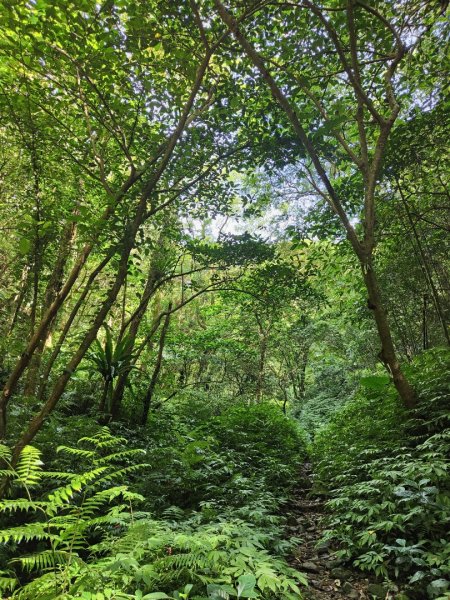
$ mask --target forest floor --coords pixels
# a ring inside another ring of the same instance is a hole
[[[392,599],[383,586],[367,579],[364,574],[347,567],[335,555],[333,548],[329,544],[320,543],[324,528],[323,521],[325,514],[324,499],[312,493],[312,479],[311,468],[310,464],[304,464],[300,476],[300,485],[295,491],[286,511],[287,519],[287,537],[295,536],[301,540],[292,554],[290,563],[298,570],[307,574],[310,586],[303,591],[304,600],[327,600],[336,599],[363,600],[375,598]]]

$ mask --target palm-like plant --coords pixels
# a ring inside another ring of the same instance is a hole
[[[99,412],[109,411],[111,406],[111,399],[114,379],[122,375],[126,375],[135,367],[133,363],[135,356],[133,352],[133,339],[128,335],[124,335],[115,345],[110,328],[104,324],[106,335],[105,334],[104,346],[97,338],[87,357],[94,367],[96,371],[102,376],[104,384],[102,394],[98,408]]]

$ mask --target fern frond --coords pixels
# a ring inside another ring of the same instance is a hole
[[[23,569],[29,572],[36,571],[42,572],[49,569],[54,569],[58,566],[67,564],[73,561],[81,564],[85,564],[80,557],[72,552],[57,550],[46,550],[32,555],[16,558],[10,561],[10,564],[19,563]]]
[[[32,581],[15,592],[14,597],[18,600],[63,600],[65,595],[61,595],[59,591],[61,586],[62,580],[61,575],[53,571],[45,573]]]
[[[61,506],[69,502],[76,493],[81,491],[83,488],[88,486],[91,482],[96,480],[98,476],[103,474],[107,470],[107,466],[102,466],[81,475],[75,475],[67,486],[56,489],[49,495],[49,499],[55,507]]]
[[[100,516],[89,520],[89,527],[96,527],[108,525],[118,527],[127,527],[129,524],[129,512],[126,511],[128,507],[125,505],[118,505],[120,506],[115,506],[105,515]]]
[[[54,471],[44,471],[43,469],[42,474],[42,479],[51,479],[65,481],[70,481],[74,478],[74,474],[73,473]]]
[[[109,464],[114,461],[132,457],[144,454],[146,454],[146,451],[142,449],[128,449],[109,454],[103,457],[99,457],[95,460],[95,464],[103,464],[107,463]]]
[[[6,468],[8,469],[0,469],[0,475],[1,477],[5,477],[10,478],[12,474],[12,472],[10,468]]]
[[[58,536],[49,532],[46,523],[29,523],[29,524],[8,529],[0,530],[0,543],[6,543],[12,541],[16,543],[19,543],[23,541],[39,540],[57,540]]]
[[[11,459],[11,451],[9,447],[4,444],[0,443],[0,459],[5,461],[9,463]]]
[[[125,489],[122,493],[122,495],[123,499],[129,502],[134,502],[132,501],[138,502],[142,502],[146,499],[145,498],[144,496],[138,493],[133,492],[127,489]]]
[[[40,482],[42,478],[41,474],[42,470],[41,452],[32,446],[25,446],[21,452],[17,466],[15,470],[16,474],[16,480],[25,487],[31,487],[36,486]]]
[[[105,483],[110,483],[118,479],[122,479],[123,475],[135,472],[144,468],[150,468],[150,465],[145,463],[139,463],[141,464],[130,465],[121,469],[112,472],[104,476],[96,481],[95,486],[102,485]]]
[[[77,448],[70,447],[63,445],[59,445],[56,450],[57,453],[62,453],[80,458],[92,458],[96,455],[94,451]]]
[[[0,512],[9,512],[11,513],[21,511],[34,511],[39,510],[45,512],[48,506],[48,502],[42,501],[29,501],[28,499],[20,498],[18,499],[9,499],[0,501]]]
[[[126,486],[116,486],[116,487],[103,490],[97,492],[92,496],[86,499],[85,500],[80,508],[83,518],[93,517],[104,505],[109,503],[116,498],[122,495],[124,491],[126,491]]]
[[[12,574],[6,571],[0,571],[0,592],[12,592],[18,584],[19,582],[17,578],[12,576]]]
[[[107,427],[103,427],[98,433],[93,436],[81,438],[78,442],[79,444],[85,442],[95,447],[93,448],[100,449],[113,448],[119,446],[125,445],[127,442],[126,438],[113,436]]]

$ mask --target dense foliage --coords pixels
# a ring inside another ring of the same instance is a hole
[[[292,484],[293,474],[305,454],[305,444],[297,425],[271,406],[259,405],[248,411],[239,406],[221,416],[202,423],[206,436],[181,420],[158,436],[147,438],[147,449],[132,448],[138,441],[115,436],[105,427],[90,437],[81,438],[76,446],[61,446],[53,462],[66,471],[54,471],[43,468],[40,452],[31,446],[25,447],[15,469],[10,468],[10,499],[3,500],[0,506],[3,527],[0,538],[3,544],[1,586],[4,591],[18,589],[18,598],[98,598],[101,592],[107,598],[224,598],[229,596],[272,598],[295,598],[299,593],[298,585],[305,582],[304,576],[288,566],[281,558],[295,541],[282,540],[282,519],[275,514]],[[2,447],[2,456],[7,465],[10,460],[7,448]],[[71,420],[66,424],[65,435],[70,437]],[[166,414],[160,424],[168,423]],[[177,443],[169,444],[175,435]]]
[[[448,352],[429,352],[412,366],[420,396],[420,404],[411,416],[400,413],[390,386],[371,379],[372,390],[363,392],[334,416],[328,425],[320,431],[315,440],[313,452],[317,465],[318,478],[332,496],[327,505],[331,513],[326,536],[339,542],[341,556],[352,559],[359,568],[396,579],[407,580],[407,590],[413,598],[439,598],[450,586],[449,558],[450,544],[445,534],[450,524],[449,420],[450,378],[450,356]]]
[[[366,574],[393,596],[397,591],[413,599],[450,597],[448,438],[450,311],[448,103],[448,2],[433,0],[304,0],[295,3],[278,0],[71,0],[4,1],[0,5],[0,566],[3,596],[15,598],[157,599],[298,598],[305,594],[300,548],[312,549],[311,539],[296,539],[298,501],[328,501],[327,549],[348,566]]]

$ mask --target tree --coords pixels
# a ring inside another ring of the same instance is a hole
[[[410,408],[415,405],[415,393],[402,371],[396,353],[386,310],[375,271],[374,254],[377,240],[376,221],[378,182],[389,136],[401,110],[397,93],[400,69],[407,55],[417,47],[422,33],[427,34],[439,17],[424,9],[409,13],[406,5],[374,7],[361,1],[349,0],[344,7],[321,7],[308,0],[297,6],[274,3],[257,5],[236,20],[219,0],[215,0],[216,9],[269,89],[274,99],[282,110],[309,159],[317,177],[305,166],[316,192],[324,197],[339,218],[360,264],[368,295],[368,306],[373,313],[382,347],[380,356],[390,373],[403,403]],[[359,192],[355,211],[362,214],[362,232],[353,224],[352,208],[340,192],[342,182],[352,175]],[[262,43],[268,57],[256,49],[256,44],[261,45],[258,35],[261,25],[268,37],[275,35],[278,43]],[[331,152],[326,140],[313,132],[316,128],[324,138],[334,138],[337,145]],[[245,34],[242,23],[252,20],[252,34]],[[278,16],[272,29],[268,26],[267,15]],[[342,79],[330,77],[329,72],[342,75]],[[302,40],[296,53],[294,46]],[[297,35],[291,35],[293,26]]]
[[[172,193],[172,185],[180,183],[170,163],[176,147],[186,129],[210,106],[212,72],[209,64],[219,39],[198,48],[196,34],[183,38],[183,17],[154,3],[156,12],[160,14],[164,36],[181,36],[184,50],[178,57],[165,53],[156,38],[147,39],[141,24],[154,18],[146,13],[130,15],[120,7],[100,7],[92,1],[84,6],[77,8],[61,7],[48,3],[24,7],[4,7],[6,28],[3,49],[8,61],[3,74],[11,96],[21,97],[22,89],[15,89],[11,74],[17,68],[22,73],[28,102],[37,114],[48,118],[48,127],[43,129],[48,141],[58,138],[57,147],[68,158],[78,177],[87,176],[95,182],[97,192],[92,212],[80,209],[85,237],[58,292],[36,325],[16,364],[12,367],[0,401],[0,437],[6,435],[6,412],[9,401],[19,382],[79,280],[94,253],[104,250],[101,243],[107,240],[118,257],[115,276],[80,344],[69,360],[41,409],[29,426],[17,448],[31,440],[64,391],[72,373],[84,356],[116,300],[125,280],[130,256],[143,224],[189,189],[191,183],[182,182],[181,189]],[[166,173],[169,192],[166,197],[156,192],[159,181]],[[88,286],[106,265],[102,258],[88,277]],[[185,156],[188,162],[192,159],[192,147],[184,143]],[[166,82],[165,67],[177,75]],[[153,101],[159,106],[152,117],[149,109]],[[127,34],[122,38],[119,33],[122,29]],[[129,60],[121,60],[127,52]],[[73,308],[77,313],[81,304]],[[72,122],[77,124],[72,132]]]

